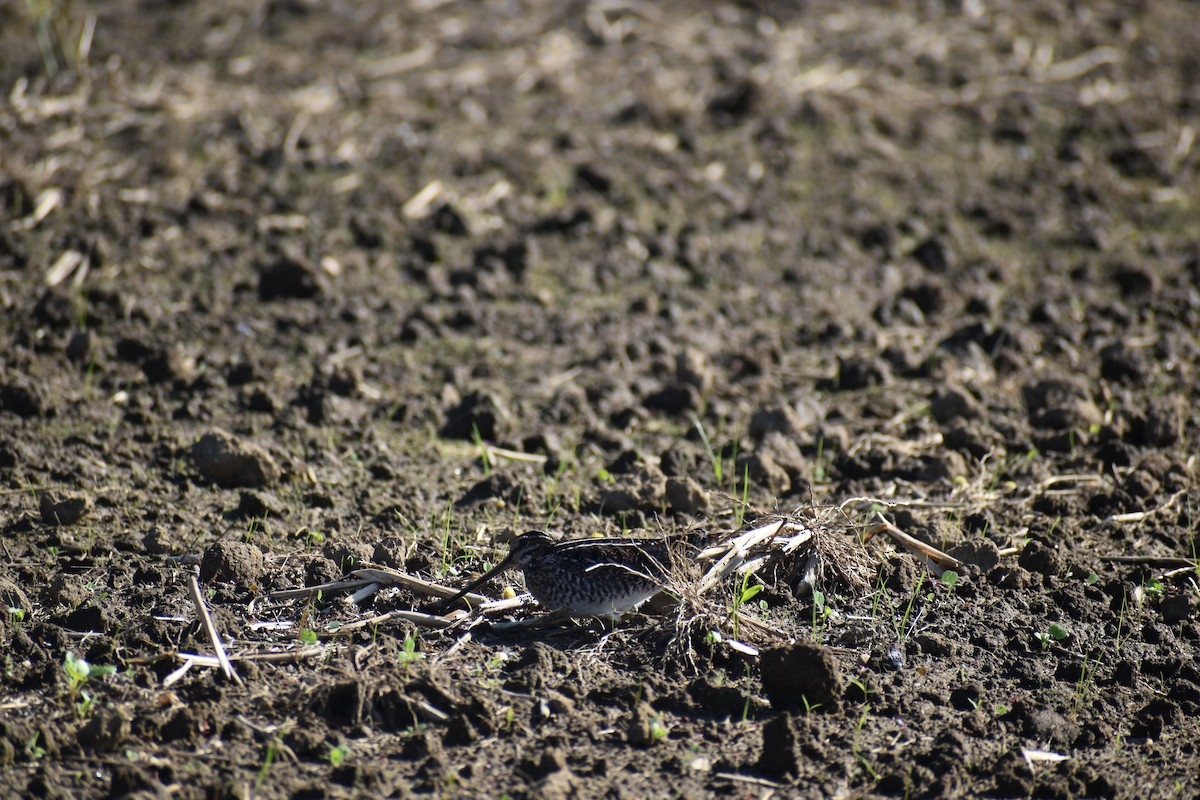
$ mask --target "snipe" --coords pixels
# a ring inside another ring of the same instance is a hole
[[[528,531],[511,541],[509,553],[500,563],[443,603],[441,608],[447,608],[471,591],[508,569],[517,568],[523,572],[527,589],[547,610],[569,612],[572,616],[613,617],[633,610],[662,590],[671,562],[670,544],[665,539],[628,539],[610,538],[557,541],[543,531]]]

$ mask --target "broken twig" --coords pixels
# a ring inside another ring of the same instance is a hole
[[[878,533],[886,533],[899,543],[918,555],[924,556],[941,569],[958,569],[962,568],[962,562],[931,545],[913,537],[898,528],[881,514],[876,514],[881,523],[864,535],[864,540],[868,540]]]
[[[227,678],[232,680],[239,685],[243,685],[241,678],[233,667],[224,648],[204,600],[198,580],[195,575],[189,575],[189,592],[202,626],[208,636],[220,665]]]

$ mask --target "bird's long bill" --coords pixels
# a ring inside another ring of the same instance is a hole
[[[512,560],[511,556],[507,556],[494,567],[473,581],[454,595],[441,603],[439,608],[448,609],[468,594],[494,577],[510,568],[512,564]]]

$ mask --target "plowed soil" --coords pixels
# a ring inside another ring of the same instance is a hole
[[[1200,335],[1200,11],[1194,2],[660,2],[116,2],[0,3],[0,600],[0,796],[9,797],[1042,797],[1195,797],[1200,790],[1200,489],[1197,484]],[[720,588],[685,626],[674,611],[528,630],[351,623],[428,602],[406,590],[279,600],[272,592],[328,582],[368,562],[457,587],[500,558],[511,533],[543,528],[572,537],[728,530],[771,511],[822,520],[872,564],[867,587],[827,580],[816,599],[782,575]],[[201,660],[180,677],[185,654],[213,655],[187,587],[195,574],[242,682]],[[883,535],[862,541],[881,518],[963,562],[949,577]],[[763,624],[734,627],[733,606]]]

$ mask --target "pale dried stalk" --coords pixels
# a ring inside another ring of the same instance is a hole
[[[350,572],[355,578],[330,582],[318,585],[294,589],[277,591],[270,594],[271,599],[282,600],[310,597],[323,593],[358,590],[376,583],[382,586],[398,586],[426,596],[446,598],[454,596],[458,590],[391,569],[377,566],[357,569]],[[488,599],[481,594],[469,593],[465,598],[475,605],[484,602]]]
[[[864,538],[868,539],[880,532],[884,532],[916,554],[925,556],[942,569],[958,569],[962,568],[962,562],[937,548],[913,537],[898,528],[881,514],[877,514],[880,524],[866,534]]]
[[[444,629],[454,625],[458,618],[452,618],[413,611],[397,610],[383,614],[341,625],[335,631],[330,631],[327,635],[338,635],[342,633],[393,620],[402,620],[418,626],[433,629]]]
[[[241,678],[234,669],[224,648],[202,595],[198,580],[195,575],[189,575],[189,592],[202,625],[212,645],[219,663],[225,675],[239,685],[243,685]]]
[[[700,580],[696,590],[700,594],[704,594],[724,578],[731,574],[745,561],[747,552],[753,546],[774,537],[783,528],[784,520],[780,519],[762,527],[749,531],[730,542],[728,552],[711,567]]]

